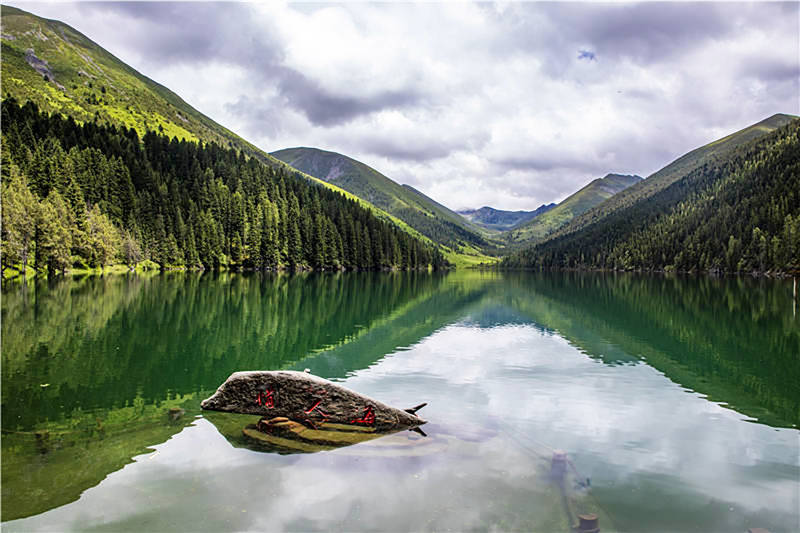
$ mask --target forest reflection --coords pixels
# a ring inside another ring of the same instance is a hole
[[[485,329],[519,324],[557,335],[604,365],[650,364],[670,380],[770,426],[796,427],[800,421],[800,328],[791,311],[791,284],[785,280],[689,278],[605,274],[472,272],[441,274],[407,273],[387,274],[353,273],[292,275],[180,273],[83,277],[52,282],[4,285],[2,303],[2,428],[3,520],[34,514],[70,501],[136,456],[180,431],[199,414],[199,402],[235,370],[309,369],[316,375],[339,381],[413,346],[451,324],[465,323]],[[503,353],[486,353],[487,357],[502,359]]]
[[[273,275],[210,274],[202,276],[176,273],[152,277],[130,276],[104,276],[12,287],[2,295],[3,427],[30,428],[39,421],[56,419],[78,408],[85,409],[121,407],[138,396],[149,404],[172,395],[215,389],[230,373],[241,369],[281,369],[316,351],[349,342],[404,305],[434,293],[444,280],[440,275],[417,274],[387,275],[383,274]]]

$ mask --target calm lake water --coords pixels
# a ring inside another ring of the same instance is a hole
[[[2,297],[2,527],[4,531],[71,530],[156,531],[476,530],[569,531],[578,514],[597,513],[602,531],[743,531],[758,526],[773,532],[800,531],[800,319],[794,315],[789,281],[583,274],[511,274],[460,272],[451,274],[177,275],[88,277],[49,284],[5,285]],[[238,370],[305,369],[402,409],[424,402],[425,436],[406,431],[347,447],[313,453],[268,452],[241,433],[254,417],[200,412],[199,403],[233,372]],[[552,462],[556,449],[567,453],[566,476]]]

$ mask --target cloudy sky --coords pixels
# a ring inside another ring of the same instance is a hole
[[[504,209],[529,209],[561,199],[592,180],[609,172],[651,174],[684,152],[779,112],[800,114],[800,3],[459,3],[260,3],[40,3],[12,1],[11,5],[70,24],[144,74],[172,89],[193,106],[267,151],[296,146],[311,146],[340,152],[367,163],[398,182],[410,184],[453,209],[486,205]]]

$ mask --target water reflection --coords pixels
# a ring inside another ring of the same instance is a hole
[[[714,401],[722,402],[763,422],[773,425],[797,427],[800,421],[800,325],[791,314],[791,282],[749,278],[717,279],[708,277],[688,278],[669,278],[630,275],[576,274],[550,275],[532,274],[509,277],[508,305],[525,313],[536,323],[557,332],[589,355],[609,364],[626,363],[643,360],[686,388],[703,393]]]
[[[212,423],[216,428],[233,446],[259,452],[277,453],[283,455],[329,451],[367,442],[409,430],[378,431],[374,428],[351,424],[342,424],[322,423],[312,427],[283,417],[265,418],[254,415],[209,412],[203,417]],[[417,430],[416,435],[423,437],[428,436],[421,430]],[[411,439],[410,442],[417,442],[419,439]]]
[[[232,372],[243,369],[278,369],[293,365],[317,351],[353,341],[398,310],[429,297],[441,283],[442,276],[416,274],[392,276],[377,274],[354,274],[279,276],[209,274],[204,276],[177,274],[148,278],[133,276],[90,277],[76,281],[30,287],[12,286],[4,289],[2,308],[3,405],[2,422],[3,428],[27,429],[42,421],[68,417],[73,410],[121,408],[139,396],[147,403],[161,402],[170,395],[212,390]],[[372,354],[373,359],[358,364],[368,364],[384,354]],[[343,372],[353,368],[345,363]]]
[[[4,287],[2,306],[3,517],[6,530],[107,528],[116,530],[483,529],[550,531],[570,529],[579,513],[597,512],[602,531],[731,530],[765,527],[774,532],[800,530],[800,466],[797,424],[800,420],[800,329],[791,313],[791,286],[783,281],[590,275],[459,273],[453,275],[179,276],[88,278],[50,286]],[[348,387],[398,406],[426,400],[427,438],[404,432],[320,453],[262,454],[243,430],[259,420],[220,420],[199,412],[199,400],[235,370],[309,367],[315,374],[347,382]],[[569,520],[550,478],[554,450],[563,449],[578,470],[568,485],[575,507]],[[580,486],[584,478],[591,479],[591,491]]]
[[[358,274],[282,276],[202,275],[173,274],[153,277],[111,276],[4,287],[2,302],[2,334],[3,520],[34,514],[78,498],[80,494],[148,448],[174,435],[200,412],[198,402],[234,371],[245,369],[277,369],[300,365],[320,351],[355,342],[376,328],[400,319],[429,300],[443,280],[440,275],[398,275]],[[339,358],[337,375],[371,364],[384,354],[371,351],[352,360]],[[73,451],[79,448],[104,452],[86,465],[77,462],[83,455]],[[185,410],[182,425],[166,423],[171,407]],[[53,453],[42,454],[36,435],[46,435]]]
[[[460,423],[498,428],[498,435],[475,451],[475,458],[458,466],[477,476],[478,463],[506,472],[511,479],[522,479],[558,449],[566,450],[583,478],[591,478],[592,496],[611,516],[612,525],[625,531],[736,531],[762,526],[772,531],[794,531],[798,523],[800,463],[798,459],[798,435],[795,429],[776,430],[760,424],[751,424],[741,415],[674,384],[653,368],[644,364],[606,365],[579,352],[560,336],[529,326],[512,326],[488,329],[456,324],[419,343],[411,352],[393,355],[381,363],[378,376],[365,371],[348,380],[348,386],[371,392],[385,387],[381,376],[389,376],[405,390],[417,395],[436,387],[438,401],[432,401],[426,414],[431,421],[430,434],[439,430],[433,424],[439,420],[458,435]],[[495,447],[501,446],[509,455],[522,454],[522,458],[512,460]],[[495,497],[511,497],[505,491]],[[456,528],[469,526],[456,521]]]

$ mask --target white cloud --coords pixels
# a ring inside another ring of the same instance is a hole
[[[650,174],[689,150],[778,112],[800,113],[799,4],[491,4],[269,4],[17,4],[24,9],[71,24],[150,77],[171,88],[198,109],[268,151],[293,146],[312,146],[338,151],[371,165],[394,180],[412,185],[451,208],[490,206],[508,209],[531,209],[562,198],[607,172]],[[594,54],[591,60],[579,58],[582,50]]]

